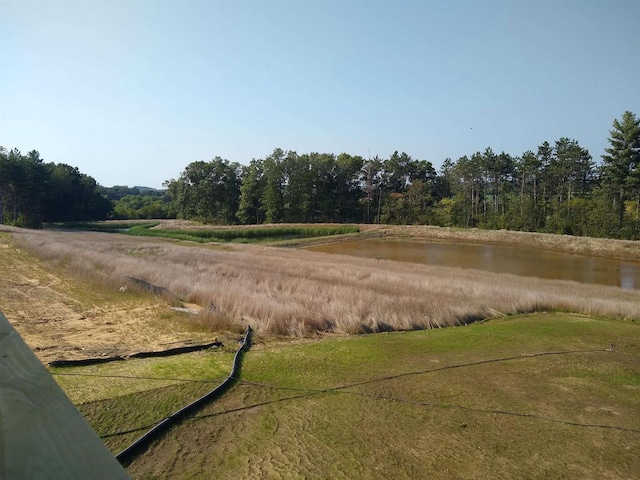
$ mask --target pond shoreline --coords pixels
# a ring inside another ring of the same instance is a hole
[[[573,281],[587,284],[606,285],[635,290],[640,289],[640,262],[593,256],[569,252],[493,243],[416,237],[381,236],[368,236],[352,242],[326,243],[305,247],[310,251],[336,255],[343,255],[355,257],[454,268],[471,269],[502,274],[509,274],[532,278],[543,278],[553,280]]]
[[[238,229],[255,229],[280,228],[284,226],[301,227],[337,226],[353,225],[359,228],[359,233],[271,242],[269,246],[296,248],[325,244],[346,242],[373,237],[405,237],[432,240],[440,240],[479,244],[491,244],[534,248],[583,255],[640,262],[640,241],[601,238],[506,230],[487,230],[475,228],[444,227],[429,225],[350,224],[325,223],[321,224],[312,223],[243,225],[209,225],[187,220],[163,220],[153,220],[159,223],[153,229],[168,228],[178,230]],[[2,226],[5,230],[11,231],[11,227]],[[106,221],[101,223],[109,224],[116,221]]]
[[[603,238],[583,237],[542,233],[498,230],[465,229],[433,226],[411,225],[376,225],[360,224],[361,236],[370,237],[373,233],[383,237],[406,237],[436,240],[446,240],[478,244],[492,244],[510,246],[525,247],[591,256],[640,262],[640,242],[634,241]]]

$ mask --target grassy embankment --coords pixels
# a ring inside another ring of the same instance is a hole
[[[615,321],[568,314],[539,314],[491,321],[461,328],[337,338],[298,343],[258,343],[245,357],[241,382],[219,401],[174,428],[127,468],[134,478],[255,478],[581,478],[632,478],[640,468],[640,459],[636,454],[640,445],[640,326],[631,321]],[[84,377],[87,383],[73,391],[81,411],[115,453],[182,402],[192,401],[205,387],[192,381],[84,403],[82,398],[96,399],[88,384],[111,379]],[[200,379],[219,375],[217,353],[203,353],[191,357],[185,369],[177,358],[162,361],[179,364],[167,376]],[[106,364],[97,373],[105,376],[116,364]],[[539,353],[583,351],[557,355],[526,356]],[[612,353],[604,350],[612,343],[616,344]]]
[[[131,431],[112,438],[104,438],[106,444],[115,452],[131,443],[155,423],[214,388],[229,374],[234,353],[233,345],[213,351],[193,353],[161,358],[134,359],[90,366],[49,368],[51,372],[65,392],[83,413],[92,412],[88,419],[98,434],[102,435],[117,431]]]
[[[425,225],[379,225],[369,224],[351,225],[329,224],[324,225],[312,224],[275,224],[232,226],[213,226],[185,220],[162,220],[151,222],[142,220],[132,221],[78,222],[58,225],[81,229],[106,232],[127,231],[137,235],[145,235],[188,240],[201,243],[234,241],[244,243],[270,243],[278,245],[278,230],[283,230],[282,236],[287,239],[281,242],[288,246],[295,246],[356,239],[373,235],[431,240],[441,240],[474,243],[486,243],[533,248],[585,255],[636,261],[640,261],[640,242],[635,241],[504,230],[486,230],[474,228],[444,227]]]
[[[117,232],[135,236],[158,237],[202,243],[224,243],[228,242],[237,243],[281,243],[330,236],[353,234],[358,233],[359,229],[357,226],[343,225],[271,225],[263,227],[255,226],[250,227],[222,227],[178,228],[163,228],[163,223],[155,222],[142,223],[138,222],[94,222],[67,224],[67,226],[83,230],[103,232]]]
[[[557,310],[593,315],[640,319],[640,291],[626,291],[619,288],[516,276],[479,271],[330,255],[306,251],[272,248],[255,245],[213,244],[204,246],[180,244],[166,240],[90,232],[20,231],[13,236],[21,245],[40,256],[114,284],[126,283],[126,277],[136,277],[174,292],[183,300],[204,307],[199,320],[214,330],[240,328],[249,323],[259,332],[299,336],[320,332],[361,333],[394,330],[408,330],[464,324],[477,320],[518,313]]]

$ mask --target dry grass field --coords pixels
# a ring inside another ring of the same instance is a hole
[[[360,333],[431,328],[465,324],[478,320],[518,313],[554,310],[621,318],[640,319],[640,291],[628,291],[613,287],[523,277],[480,271],[383,261],[253,245],[222,245],[198,246],[189,243],[92,232],[42,231],[16,230],[11,237],[20,248],[91,281],[111,285],[115,297],[120,285],[128,284],[127,277],[134,277],[169,290],[185,302],[198,305],[202,311],[196,320],[215,331],[241,329],[248,323],[259,333],[294,336],[303,336],[319,332]]]

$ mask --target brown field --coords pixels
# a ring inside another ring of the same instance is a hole
[[[213,331],[237,331],[248,323],[261,334],[302,336],[323,332],[352,334],[393,330],[411,330],[465,324],[480,319],[493,318],[515,313],[560,310],[590,315],[640,319],[640,292],[596,285],[521,277],[512,275],[330,255],[300,250],[233,244],[203,246],[168,240],[89,232],[33,231],[4,228],[19,247],[46,260],[47,265],[83,281],[77,295],[91,295],[84,286],[107,285],[110,293],[103,299],[86,298],[84,305],[74,307],[72,300],[56,297],[53,302],[65,306],[77,323],[70,331],[81,336],[107,334],[112,344],[120,344],[137,335],[138,344],[178,342],[180,329],[192,328],[195,321]],[[166,300],[146,295],[144,301],[126,302],[128,295],[140,296],[129,283],[129,291],[119,295],[118,288],[127,283],[126,277],[135,277],[172,291],[183,301],[200,306],[202,312],[197,316],[172,312]],[[21,332],[29,331],[35,335],[44,328],[32,324],[61,323],[27,310],[15,312],[10,301],[4,312]],[[23,287],[23,296],[50,287],[55,281],[42,272],[42,278],[31,286],[28,274],[8,273],[7,282]],[[57,343],[43,339],[32,346],[45,350]],[[71,334],[60,335],[72,350],[83,342],[73,343]],[[418,228],[399,227],[398,232],[421,232]],[[145,329],[138,329],[136,317],[147,323]],[[505,232],[480,232],[492,235],[513,235]],[[169,329],[157,318],[163,318],[173,326]],[[97,305],[110,304],[103,313]],[[479,232],[461,233],[475,237]],[[426,228],[438,232],[451,230]],[[9,245],[9,235],[2,239]]]

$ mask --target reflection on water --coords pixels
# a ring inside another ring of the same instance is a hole
[[[638,274],[638,265],[633,265],[626,263],[622,263],[620,267],[620,286],[624,289],[638,289],[640,285]]]
[[[626,261],[584,256],[527,248],[492,245],[469,244],[388,239],[366,239],[356,241],[309,247],[310,250],[339,254],[426,264],[486,270],[495,272],[554,279],[572,280],[584,283],[592,283],[619,286],[625,289],[640,289],[640,264]]]

